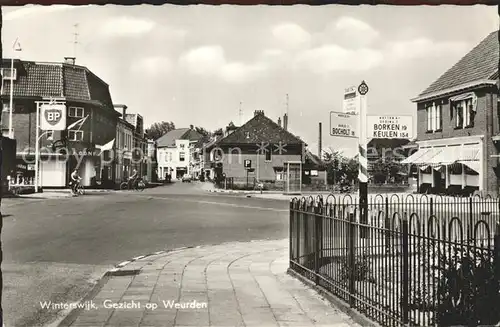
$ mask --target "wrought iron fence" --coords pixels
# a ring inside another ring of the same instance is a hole
[[[497,307],[500,302],[500,199],[488,197],[457,198],[422,195],[388,195],[370,196],[367,206],[367,216],[360,216],[360,205],[357,197],[331,195],[324,197],[293,199],[290,204],[290,269],[322,287],[374,321],[384,326],[416,325],[422,326],[479,325],[496,325],[500,320],[500,311]]]

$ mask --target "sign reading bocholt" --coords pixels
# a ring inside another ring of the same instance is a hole
[[[358,117],[357,115],[331,111],[330,114],[330,135],[332,136],[345,137],[349,137],[354,138],[358,137],[356,129],[357,129],[358,123],[357,121]]]
[[[54,104],[48,103],[50,104],[41,104],[40,109],[41,109],[40,122],[40,126],[41,130],[58,130],[58,131],[66,129],[66,106],[63,104]]]
[[[375,138],[401,138],[405,139],[413,137],[413,121],[412,116],[388,116],[368,116],[367,121],[368,137]]]

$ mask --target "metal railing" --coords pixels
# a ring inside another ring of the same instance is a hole
[[[330,195],[326,197],[293,199],[290,204],[290,269],[326,290],[372,320],[383,326],[397,326],[494,325],[500,321],[499,309],[495,307],[500,302],[500,200],[491,197],[447,198],[440,196],[414,195],[372,195],[368,202],[368,223],[360,223],[358,198],[349,195],[339,196]]]

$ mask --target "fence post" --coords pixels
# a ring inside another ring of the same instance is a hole
[[[474,227],[473,220],[473,198],[471,197],[469,197],[469,224],[467,234],[468,240],[471,240],[473,237],[472,232],[473,234],[473,225]]]
[[[301,254],[300,250],[301,238],[301,234],[300,225],[303,218],[303,215],[302,210],[304,209],[301,201],[300,200],[298,204],[299,212],[297,213],[296,226],[296,253],[297,263],[301,265]]]
[[[430,199],[430,213],[429,217],[434,215],[433,200],[432,196]]]
[[[385,230],[386,228],[385,235],[386,253],[389,253],[391,246],[391,226],[389,216],[389,200],[387,196],[386,195],[385,202]]]
[[[355,262],[356,240],[356,235],[355,230],[356,226],[355,219],[355,214],[351,212],[349,214],[349,231],[348,236],[349,234],[348,253],[349,257],[348,258],[349,280],[349,303],[351,307],[355,307],[355,293],[356,295],[355,286]]]
[[[401,306],[403,322],[407,326],[409,319],[409,303],[408,299],[409,295],[409,243],[408,220],[406,211],[403,215],[402,228],[402,265],[401,288],[402,286],[401,295]]]
[[[315,209],[315,250],[314,248],[315,254],[315,282],[318,286],[320,281],[319,275],[320,277],[320,261],[322,257],[322,217],[323,209],[321,203],[318,203],[318,205]]]

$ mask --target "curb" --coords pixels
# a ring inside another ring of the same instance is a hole
[[[292,270],[293,269],[287,268],[287,274],[296,279],[309,288],[313,290],[332,304],[341,311],[349,316],[353,321],[362,326],[380,327],[382,326],[373,321],[368,318],[356,310],[350,307],[349,304],[340,299],[321,286],[317,285],[313,282],[309,280]]]

